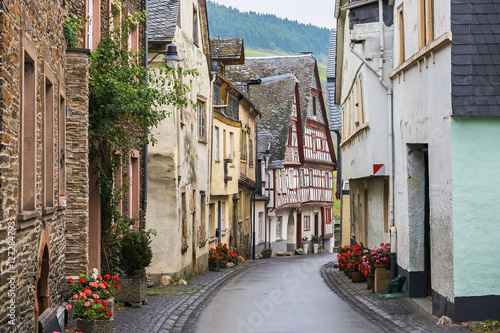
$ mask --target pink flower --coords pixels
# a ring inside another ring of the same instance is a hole
[[[68,310],[72,309],[72,305],[68,304],[67,306],[66,304],[66,310]]]
[[[73,297],[73,299],[78,299],[78,295],[76,294],[74,294]]]
[[[90,282],[89,284],[93,289],[94,287],[94,289],[98,287],[98,284],[95,282]]]
[[[85,290],[86,295],[90,296],[92,293],[90,289],[86,289],[88,290]]]
[[[107,286],[103,283],[99,283],[99,287],[103,289]]]
[[[378,258],[376,261],[377,263],[381,261],[379,260]]]
[[[98,299],[99,297],[99,295],[97,294],[93,294],[94,299]]]
[[[90,306],[90,303],[89,302],[85,302],[84,305],[86,307]]]

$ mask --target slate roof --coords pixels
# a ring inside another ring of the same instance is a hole
[[[148,34],[148,41],[168,41],[173,39],[178,20],[179,4],[179,0],[148,0],[148,16],[147,20]]]
[[[260,110],[262,115],[257,126],[258,133],[257,152],[257,157],[261,159],[270,142],[271,157],[269,163],[269,168],[283,168],[288,138],[288,132],[291,116],[295,88],[297,81],[296,77],[291,74],[286,74],[262,79],[262,84],[258,85],[253,85],[249,87],[249,95],[258,110]]]
[[[327,77],[327,95],[329,115],[329,124],[330,130],[337,131],[341,131],[341,114],[339,111],[339,106],[335,105],[335,90],[336,86],[335,82],[336,72],[336,43],[337,33],[335,29],[331,29],[328,58],[327,69],[326,79]]]
[[[229,59],[237,59],[244,58],[244,51],[243,38],[210,38],[210,48],[211,58],[220,60]]]
[[[300,106],[302,119],[302,129],[304,134],[305,124],[307,118],[312,118],[312,98],[304,98],[310,95],[311,88],[320,89],[317,84],[315,73],[316,62],[314,58],[310,53],[306,55],[292,56],[269,57],[247,58],[244,65],[254,71],[262,78],[291,73],[295,75],[299,83]],[[322,118],[318,117],[318,121],[323,122]],[[254,97],[250,96],[251,100]],[[319,111],[318,115],[322,114]]]
[[[495,115],[500,115],[500,7],[497,0],[478,0],[467,2],[456,0],[451,0],[451,28],[453,36],[451,49],[452,99],[453,115],[478,115],[482,116]]]

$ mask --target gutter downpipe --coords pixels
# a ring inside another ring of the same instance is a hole
[[[388,128],[388,155],[390,159],[388,174],[389,176],[389,226],[391,249],[391,279],[394,279],[397,275],[397,229],[394,220],[394,177],[393,173],[394,167],[394,155],[393,118],[393,94],[391,85],[384,81],[383,76],[383,61],[385,48],[384,35],[383,8],[382,0],[378,0],[379,4],[380,44],[379,62],[378,69],[373,67],[361,54],[354,49],[354,44],[351,44],[351,52],[357,57],[371,70],[377,75],[381,84],[387,91],[387,106]]]
[[[147,197],[148,183],[147,179],[148,175],[148,145],[146,142],[144,145],[144,170],[143,193],[143,216],[145,216],[147,209],[147,204],[148,202]],[[148,48],[148,39],[147,18],[144,22],[145,31],[144,35],[145,43],[145,67],[148,68],[148,57],[149,53]],[[145,0],[145,11],[147,14],[148,8],[148,0]],[[150,85],[149,84],[148,75],[146,75],[146,86]],[[148,134],[147,128],[145,133]]]

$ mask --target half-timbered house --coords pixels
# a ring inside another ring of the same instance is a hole
[[[307,236],[310,241],[312,235],[322,235],[324,248],[330,250],[334,247],[331,238],[333,234],[332,214],[334,181],[332,175],[336,167],[336,160],[327,121],[326,113],[315,59],[310,53],[299,56],[262,58],[248,58],[245,63],[245,68],[258,74],[261,80],[261,85],[248,85],[248,96],[262,113],[262,118],[257,125],[260,147],[258,155],[263,157],[268,149],[270,160],[262,159],[264,173],[262,181],[266,184],[263,193],[270,199],[264,220],[257,219],[256,223],[257,237],[261,247],[273,247],[273,252],[291,250],[302,247],[302,238]]]

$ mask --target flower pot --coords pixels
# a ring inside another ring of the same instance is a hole
[[[357,271],[352,273],[352,281],[353,283],[357,283],[366,282],[367,280],[363,273]]]
[[[209,262],[209,270],[212,271],[220,271],[220,268],[218,263],[216,262]]]
[[[313,243],[313,253],[316,254],[318,253],[319,243]]]
[[[262,252],[263,258],[271,258],[272,252]]]
[[[109,333],[113,332],[114,325],[113,324],[114,322],[110,320],[91,320],[78,319],[76,322],[77,331],[84,333]]]
[[[352,272],[351,271],[347,271],[347,275],[349,279],[350,278],[351,280],[352,276]]]
[[[303,245],[303,249],[305,254],[309,253],[308,252],[308,250],[309,244],[307,242],[304,242]]]
[[[120,278],[120,289],[116,291],[115,297],[115,301],[124,302],[136,303],[145,302],[147,295],[147,277],[142,277],[140,278]]]
[[[386,262],[382,262],[384,263],[374,263],[374,267],[377,269],[383,270],[387,270],[390,266],[390,263]]]
[[[220,262],[219,264],[218,262],[219,268],[226,268],[227,267],[225,262]]]

